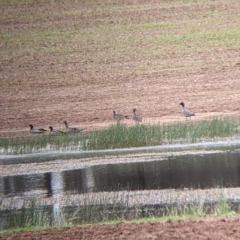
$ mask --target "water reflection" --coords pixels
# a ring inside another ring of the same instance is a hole
[[[218,186],[227,187],[240,187],[240,151],[229,151],[224,152],[205,154],[193,154],[174,156],[169,157],[167,160],[157,161],[157,155],[153,155],[153,161],[148,162],[144,162],[117,164],[110,164],[95,166],[87,168],[60,172],[54,172],[42,174],[38,174],[3,177],[2,183],[3,183],[2,191],[4,195],[34,193],[51,196],[57,196],[66,193],[80,193],[104,191],[117,191],[123,189],[135,190],[144,189],[157,189],[180,188],[184,187],[189,188],[210,188]],[[56,205],[56,214],[59,211]]]
[[[52,172],[50,175],[50,181],[51,192],[50,190],[51,195],[55,200],[52,207],[52,220],[54,225],[57,226],[63,224],[63,222],[58,222],[62,220],[61,216],[62,214],[62,206],[58,197],[60,195],[64,192],[64,183],[63,174],[60,172]]]
[[[13,176],[3,177],[3,195],[15,195],[34,196],[39,196],[43,194],[47,194],[47,193],[49,186],[49,176],[48,178],[49,173],[45,173],[43,174],[39,174],[21,175]]]

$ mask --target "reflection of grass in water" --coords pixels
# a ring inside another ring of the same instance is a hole
[[[235,136],[239,133],[240,122],[233,119],[219,119],[215,118],[211,120],[192,121],[159,125],[150,125],[138,124],[129,127],[121,123],[114,124],[107,129],[101,130],[97,130],[87,133],[67,135],[58,136],[40,135],[23,138],[0,139],[0,147],[4,153],[16,153],[20,154],[25,153],[36,152],[43,149],[54,150],[91,150],[106,149],[123,148],[149,146],[153,146],[174,143],[190,143],[199,142],[207,140],[222,139]]]
[[[19,208],[19,201],[16,205],[16,200],[8,203],[5,207],[3,201],[0,203],[0,218],[2,219],[2,223],[0,226],[0,230],[5,230],[14,229],[14,231],[24,228],[27,229],[35,229],[40,227],[69,226],[84,224],[100,223],[126,221],[147,221],[151,219],[165,220],[166,219],[185,219],[210,215],[219,216],[223,215],[228,216],[232,216],[236,214],[232,209],[222,191],[215,190],[216,199],[211,202],[206,202],[199,199],[199,201],[179,203],[177,199],[170,199],[168,203],[162,204],[161,206],[153,205],[144,205],[138,204],[129,206],[129,191],[115,192],[111,198],[108,197],[107,193],[101,193],[101,196],[88,193],[74,201],[73,202],[70,195],[65,196],[72,205],[64,207],[58,204],[57,208],[53,207],[45,202],[43,202],[39,205],[38,199],[26,199],[21,201],[21,205]]]

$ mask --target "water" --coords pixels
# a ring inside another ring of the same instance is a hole
[[[217,187],[240,187],[240,150],[232,150],[221,152],[185,154],[168,156],[165,160],[160,160],[158,155],[151,155],[153,161],[146,161],[116,164],[109,164],[92,166],[87,168],[55,172],[49,172],[38,174],[34,174],[7,176],[0,178],[0,192],[2,196],[53,196],[57,194],[81,193],[106,191],[135,190],[168,189],[173,188],[177,189],[184,188],[199,188],[203,189]],[[146,154],[142,160],[147,157]]]
[[[106,155],[110,156],[113,160],[111,164],[96,165],[89,167],[79,169],[60,171],[53,170],[40,173],[34,173],[5,176],[0,176],[0,195],[2,199],[7,198],[10,203],[16,199],[16,210],[10,210],[5,205],[0,212],[0,229],[5,229],[18,226],[25,226],[23,216],[28,216],[26,210],[22,210],[18,208],[20,201],[16,196],[23,197],[24,201],[41,197],[45,197],[50,200],[48,204],[43,204],[39,210],[44,225],[47,220],[55,226],[64,225],[64,219],[75,217],[78,224],[91,220],[89,214],[91,215],[92,219],[101,221],[107,217],[111,220],[120,217],[126,217],[130,219],[133,217],[160,216],[166,211],[165,205],[169,206],[169,200],[167,195],[161,193],[161,202],[158,196],[155,201],[142,206],[140,211],[133,206],[125,205],[120,202],[116,202],[115,205],[104,204],[104,199],[109,200],[109,198],[103,198],[103,203],[90,203],[91,207],[86,206],[80,209],[78,204],[71,204],[71,200],[64,205],[61,201],[61,197],[65,195],[84,193],[99,193],[112,191],[116,191],[117,194],[122,193],[124,197],[125,192],[119,192],[119,190],[145,190],[198,188],[205,189],[219,187],[240,187],[240,146],[236,144],[228,144],[224,145],[220,144],[211,144],[207,146],[204,144],[184,146],[179,146],[172,149],[172,146],[111,151],[102,151],[98,152],[102,157]],[[1,164],[16,164],[20,162],[38,162],[42,160],[37,156],[28,155],[25,160],[24,156],[9,156],[6,158],[0,158]],[[61,156],[66,158],[70,156],[78,159],[82,161],[84,157],[91,156],[95,156],[96,152],[88,152],[79,154],[80,153],[65,153]],[[139,161],[115,163],[119,156],[123,156],[127,159],[133,155],[126,155],[140,152],[137,156]],[[41,155],[43,162],[58,159],[60,155],[53,153],[50,157],[48,153]],[[232,196],[232,203],[236,205],[233,209],[239,209],[239,198]],[[209,202],[206,198],[204,204],[209,204],[209,210],[217,200],[211,200],[212,196],[209,195]],[[165,157],[159,154],[159,150],[168,152]],[[96,196],[89,200],[99,202],[99,196]],[[37,215],[35,221],[39,225],[39,216]],[[207,152],[203,151],[210,149],[216,150]],[[219,148],[225,150],[219,152]],[[195,197],[189,197],[194,201]],[[107,213],[103,217],[101,213]],[[177,198],[178,204],[180,199]],[[74,215],[78,212],[78,216]],[[184,150],[189,152],[184,153]]]

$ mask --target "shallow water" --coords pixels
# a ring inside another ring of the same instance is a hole
[[[17,175],[1,177],[0,179],[1,185],[0,192],[2,196],[29,196],[33,197],[46,196],[53,196],[57,194],[82,193],[108,191],[165,189],[174,188],[178,189],[187,188],[199,188],[203,189],[217,187],[240,187],[240,149],[237,149],[219,152],[184,154],[179,155],[175,154],[165,157],[165,161],[157,155],[150,155],[151,160],[149,162],[149,156],[145,154],[143,158],[138,162],[102,164],[79,169],[60,171],[50,171],[45,173]],[[143,160],[148,157],[148,161]]]

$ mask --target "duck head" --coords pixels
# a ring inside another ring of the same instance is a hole
[[[184,102],[181,102],[180,104],[183,108],[185,106]]]

